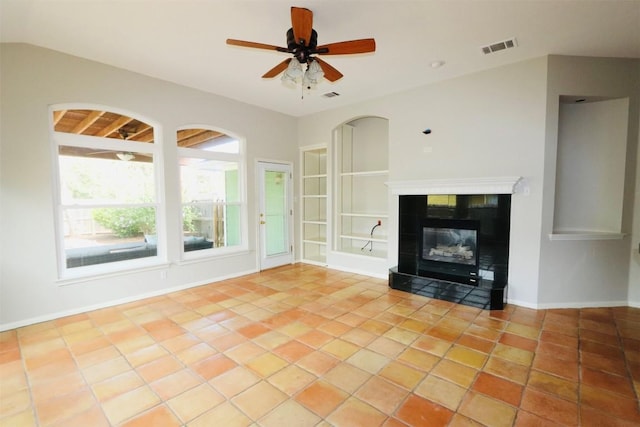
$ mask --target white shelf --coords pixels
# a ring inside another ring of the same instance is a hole
[[[345,172],[341,173],[341,176],[345,177],[358,176],[381,176],[386,175],[388,174],[388,170],[379,170],[375,171],[371,171],[349,172]]]
[[[327,226],[327,183],[328,179],[327,168],[327,150],[323,147],[301,150],[302,169],[301,184],[302,213],[301,230],[301,257],[303,261],[326,266]]]
[[[381,243],[387,243],[387,236],[378,236],[372,237],[371,235],[365,234],[357,233],[355,234],[343,234],[338,237],[343,238],[362,241],[369,241]]]
[[[339,214],[344,217],[351,217],[372,218],[376,218],[378,219],[383,218],[387,219],[388,215],[387,214],[377,213],[352,213],[344,212]]]
[[[322,219],[306,219],[301,222],[304,224],[310,224],[325,225],[327,224],[326,220]]]
[[[568,241],[591,240],[621,240],[627,235],[623,233],[607,232],[574,231],[576,232],[556,232],[549,235],[549,240],[556,241]]]
[[[324,236],[317,236],[315,237],[306,237],[303,239],[303,243],[310,243],[317,244],[326,245],[326,237]]]
[[[335,152],[335,200],[333,204],[336,210],[333,218],[337,219],[334,230],[330,265],[336,264],[348,269],[368,271],[372,258],[383,259],[387,258],[387,250],[388,190],[385,183],[388,179],[388,122],[384,119],[364,116],[340,127],[336,134]],[[353,259],[354,255],[368,258],[368,261]],[[378,220],[382,222],[381,226],[376,226]],[[369,233],[374,229],[373,236]]]

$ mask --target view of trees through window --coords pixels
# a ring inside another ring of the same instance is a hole
[[[112,112],[92,110],[58,110],[53,112],[54,138],[58,154],[58,170],[59,198],[58,215],[60,245],[64,255],[64,268],[69,269],[157,256],[157,242],[151,242],[155,237],[158,218],[157,187],[154,157],[155,152],[153,127],[139,120]]]
[[[108,111],[70,109],[53,111],[53,141],[57,149],[58,191],[58,206],[57,213],[59,248],[61,252],[61,271],[104,264],[113,265],[107,272],[121,267],[112,263],[128,261],[131,266],[140,265],[137,259],[155,257],[166,244],[157,237],[167,235],[159,227],[164,226],[165,207],[158,201],[159,185],[158,178],[164,175],[157,170],[162,166],[157,161],[161,148],[155,145],[153,127],[141,120]],[[242,243],[242,212],[247,209],[243,201],[242,182],[243,155],[239,140],[219,131],[201,128],[177,130],[176,137],[181,185],[183,244],[184,252],[211,250],[200,254],[216,253],[217,248],[239,247]]]
[[[183,218],[183,237],[185,244],[185,252],[213,248],[236,246],[241,244],[241,205],[239,173],[240,165],[240,148],[239,141],[224,134],[206,129],[187,129],[178,131],[177,135],[180,157],[180,171]]]

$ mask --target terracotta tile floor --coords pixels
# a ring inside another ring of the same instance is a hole
[[[533,310],[508,305],[504,311],[489,312],[387,289],[386,281],[299,264],[135,302],[0,333],[0,425],[5,426],[296,426],[561,426],[640,426],[640,308],[613,308]]]

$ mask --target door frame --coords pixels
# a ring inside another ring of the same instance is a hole
[[[293,264],[295,260],[294,211],[294,182],[293,178],[294,172],[294,163],[289,161],[266,159],[261,158],[255,160],[255,169],[256,207],[255,211],[256,225],[256,256],[258,271],[262,271],[268,269],[289,264]],[[281,256],[285,261],[281,263],[274,265],[265,262],[265,258],[266,245],[264,244],[263,231],[260,223],[261,219],[260,214],[263,208],[264,196],[262,184],[262,168],[269,165],[275,165],[288,168],[289,173],[286,200],[287,208],[289,211],[287,228],[289,252],[285,255]]]

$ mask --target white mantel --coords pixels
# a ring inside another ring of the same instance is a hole
[[[390,188],[393,195],[417,195],[440,194],[512,194],[516,192],[516,186],[522,177],[483,177],[481,178],[434,179],[398,181],[390,181],[385,184]]]

